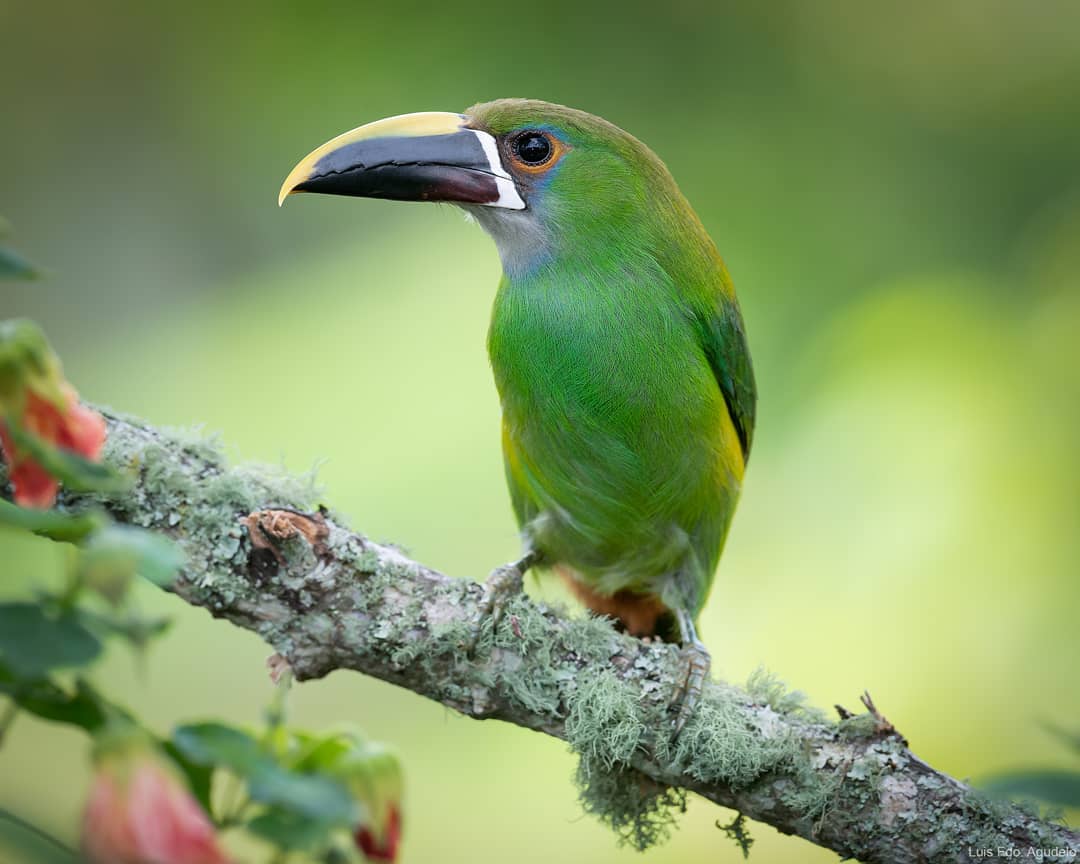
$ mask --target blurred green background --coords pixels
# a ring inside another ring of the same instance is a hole
[[[0,208],[16,228],[11,243],[50,271],[45,282],[0,285],[0,317],[32,316],[44,325],[83,396],[161,423],[220,430],[235,456],[282,463],[300,472],[319,462],[327,499],[373,537],[401,542],[421,561],[476,579],[517,551],[499,451],[498,406],[483,345],[499,263],[491,242],[453,208],[302,196],[277,209],[277,185],[299,157],[334,134],[375,118],[416,110],[461,110],[476,101],[514,95],[561,101],[602,115],[646,140],[666,161],[725,255],[743,303],[760,386],[760,419],[743,500],[702,626],[718,675],[740,681],[761,663],[807,692],[814,703],[855,705],[864,687],[925,760],[964,778],[1022,766],[1066,766],[1066,751],[1037,727],[1042,719],[1080,726],[1080,530],[1080,6],[1072,2],[812,3],[430,3],[10,2],[0,2]],[[559,743],[499,724],[469,722],[415,696],[354,674],[338,673],[294,691],[293,720],[318,729],[346,719],[401,748],[408,774],[404,861],[629,861],[638,857],[580,811],[571,782],[574,760]],[[260,640],[146,587],[140,602],[175,615],[175,633],[154,648],[146,675],[116,650],[97,678],[163,732],[175,721],[213,715],[254,723],[270,692]],[[20,717],[0,755],[0,803],[71,839],[88,772],[82,735]],[[695,800],[671,843],[644,855],[651,862],[736,861],[741,854],[713,825],[725,813]],[[15,594],[58,565],[55,547],[0,534],[1,591]],[[835,856],[757,825],[754,861],[831,861]]]

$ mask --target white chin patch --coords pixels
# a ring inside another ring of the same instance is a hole
[[[515,210],[523,210],[526,206],[517,189],[515,183],[502,164],[495,138],[488,133],[481,130],[469,129],[477,138],[487,158],[490,171],[495,178],[500,197],[495,200],[484,204],[483,206],[496,207]]]

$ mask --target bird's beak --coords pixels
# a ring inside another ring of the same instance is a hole
[[[495,137],[482,130],[469,128],[465,115],[437,112],[425,112],[387,118],[360,127],[333,138],[305,157],[289,174],[279,192],[279,205],[293,192],[307,192],[410,201],[442,201],[522,210],[526,206],[508,172],[503,167]]]

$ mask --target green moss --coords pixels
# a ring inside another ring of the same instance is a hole
[[[355,589],[353,597],[360,611],[367,612],[374,609],[384,601],[388,591],[392,590],[400,581],[402,573],[401,565],[381,560],[375,554],[373,563],[367,564],[359,571],[365,574],[354,583]],[[343,563],[348,563],[343,558]]]
[[[812,769],[809,759],[797,758],[791,766],[792,783],[783,786],[780,796],[782,803],[792,810],[803,815],[804,821],[808,823],[821,823],[835,804],[844,785],[843,778],[839,773]]]
[[[585,668],[579,676],[572,698],[565,726],[568,743],[590,764],[598,764],[608,771],[616,766],[629,764],[638,751],[647,728],[640,714],[639,704],[622,681],[608,668]]]
[[[871,713],[863,713],[844,718],[839,722],[838,729],[842,738],[846,740],[871,739],[878,732],[878,721]]]
[[[602,663],[607,662],[616,650],[616,636],[609,618],[587,615],[572,620],[563,628],[561,640],[564,649],[571,655],[586,661]]]
[[[189,427],[161,427],[158,431],[162,437],[174,443],[180,452],[206,463],[220,463],[224,461],[224,447],[220,434],[215,432],[207,432],[202,425]],[[137,425],[141,422],[134,418],[123,417],[126,421]]]
[[[1055,848],[1067,845],[1054,825],[1043,823],[1031,825],[1032,820],[1037,819],[1038,807],[1018,806],[1010,802],[995,798],[977,790],[970,790],[965,794],[962,811],[956,818],[947,820],[950,845],[944,848],[958,848],[962,847],[985,848],[1014,847],[1015,843],[1010,836],[1013,831],[1024,833],[1031,832],[1033,847],[1045,849]]]
[[[437,623],[429,628],[429,638],[427,643],[431,654],[435,656],[451,656],[461,660],[467,659],[466,654],[472,631],[470,625],[463,619],[454,619],[450,621]]]
[[[393,651],[391,655],[391,662],[395,668],[402,669],[416,661],[421,656],[426,653],[426,649],[421,647],[418,640],[405,642]]]
[[[801,742],[791,734],[789,727],[779,722],[766,722],[759,726],[751,724],[736,690],[721,686],[714,686],[707,689],[707,694],[679,737],[670,761],[682,772],[706,783],[716,783],[739,789],[750,785],[766,773],[791,770],[795,764],[805,760]]]
[[[530,713],[555,717],[561,716],[558,665],[550,635],[550,626],[543,614],[524,596],[513,598],[500,618],[499,624],[493,636],[493,653],[499,660],[495,667],[500,670],[495,686]]]
[[[491,656],[499,662],[472,666],[467,671],[475,676],[491,669],[497,670],[497,678],[492,683],[504,696],[531,713],[559,718],[565,714],[568,695],[574,688],[576,677],[565,660],[585,659],[603,663],[612,657],[614,634],[607,620],[584,617],[567,622],[556,639],[552,638],[552,617],[550,612],[522,595],[510,600],[493,630],[491,617],[481,621],[474,657]]]
[[[665,842],[677,823],[677,816],[686,810],[686,795],[684,791],[656,783],[639,772],[623,766],[612,768],[583,756],[577,770],[576,781],[584,810],[610,827],[616,834],[620,843],[642,851]]]
[[[665,841],[676,821],[676,814],[685,811],[685,793],[655,782],[630,767],[632,760],[644,752],[649,719],[657,719],[635,699],[631,688],[608,667],[587,668],[579,675],[571,697],[565,727],[569,744],[580,756],[576,779],[583,808],[613,829],[621,841],[641,850]]]
[[[529,658],[536,662],[550,663],[553,656],[553,646],[550,637],[550,625],[540,610],[523,595],[518,595],[510,600],[500,616],[497,628],[491,632],[491,617],[485,620],[490,639],[494,646],[516,652],[523,658]]]
[[[893,739],[875,740],[875,719],[866,713],[839,723],[838,732],[846,742],[866,740],[866,752],[850,765],[813,763],[796,730],[801,723],[822,723],[823,717],[773,675],[759,669],[748,679],[746,692],[713,683],[676,743],[670,740],[669,694],[661,681],[671,680],[673,648],[658,644],[626,657],[607,620],[586,617],[553,627],[552,616],[520,597],[512,601],[496,627],[485,621],[475,657],[468,656],[472,621],[450,613],[441,621],[425,621],[422,598],[411,586],[417,565],[337,529],[329,539],[335,555],[352,573],[342,611],[373,612],[385,603],[390,606],[374,633],[365,617],[312,608],[308,629],[326,638],[339,631],[343,642],[361,647],[377,639],[399,669],[422,664],[427,679],[443,679],[443,696],[467,707],[484,688],[535,714],[564,718],[569,745],[581,755],[576,777],[584,808],[610,826],[622,840],[641,850],[666,839],[685,804],[685,795],[647,778],[631,766],[641,757],[659,763],[667,776],[688,775],[703,783],[744,791],[766,809],[777,801],[803,815],[797,830],[811,836],[827,819],[831,833],[850,837],[850,849],[864,848],[883,828],[863,821],[868,806],[877,810],[892,794],[896,834],[926,830],[908,817],[903,777],[893,774],[905,758],[903,748]],[[140,476],[140,483],[126,495],[64,495],[69,503],[102,503],[131,522],[174,534],[194,559],[188,568],[196,601],[213,608],[260,592],[259,580],[228,578],[245,555],[245,528],[238,519],[256,509],[279,506],[310,512],[319,498],[312,474],[296,479],[275,468],[247,467],[228,471],[217,440],[189,432],[151,433],[120,422],[112,425],[105,460]],[[1030,815],[1003,802],[966,795],[962,812],[939,812],[931,821],[939,848],[994,847],[1005,844],[1012,828],[1030,830]],[[268,619],[255,625],[260,633],[282,651],[292,650],[287,626]],[[282,548],[295,571],[308,572],[315,564],[311,548],[299,542]],[[300,608],[317,604],[308,586],[284,572],[281,577]],[[1053,826],[1045,826],[1045,847],[1057,844]],[[946,782],[929,775],[919,778],[919,785]],[[477,589],[463,581],[461,601]],[[428,639],[415,638],[426,627]],[[476,662],[487,653],[491,663]]]
[[[755,842],[746,825],[747,820],[744,814],[737,813],[730,824],[724,825],[718,819],[716,825],[728,838],[732,840],[742,853],[744,859],[748,859],[750,849]]]
[[[251,589],[225,577],[242,556],[245,530],[238,520],[254,510],[269,507],[312,509],[318,496],[312,473],[297,478],[271,466],[246,466],[229,470],[218,440],[198,432],[176,430],[151,433],[112,417],[103,460],[122,471],[140,474],[140,481],[133,490],[120,494],[67,494],[72,503],[102,504],[132,524],[167,532],[179,540],[189,557],[188,570],[195,590],[210,607],[234,601],[238,592],[248,593]]]
[[[745,686],[747,693],[755,703],[767,705],[780,714],[794,714],[814,722],[826,722],[824,712],[806,704],[806,696],[802,691],[789,689],[781,679],[760,665],[749,676]]]
[[[817,818],[824,814],[841,785],[836,773],[814,770],[804,744],[781,713],[797,713],[804,719],[818,716],[805,708],[801,698],[789,693],[778,680],[761,672],[752,678],[753,696],[728,685],[709,684],[696,711],[673,745],[670,735],[654,732],[672,727],[668,708],[671,693],[654,693],[657,676],[671,671],[671,652],[661,645],[637,655],[633,666],[620,677],[608,665],[587,668],[579,676],[571,698],[566,724],[567,740],[581,756],[577,779],[584,808],[614,828],[621,839],[641,849],[666,837],[683,802],[682,794],[653,783],[630,767],[635,759],[646,754],[674,774],[684,774],[704,783],[743,791],[764,778],[790,777],[777,787],[787,803]],[[748,702],[768,706],[748,712]]]

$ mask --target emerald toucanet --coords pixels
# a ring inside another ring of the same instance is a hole
[[[504,272],[495,299],[488,346],[503,411],[502,437],[507,481],[526,550],[522,561],[497,570],[489,582],[488,608],[497,612],[506,588],[519,588],[524,570],[538,563],[555,568],[590,609],[617,618],[633,635],[663,635],[683,645],[684,671],[676,730],[688,718],[709,668],[709,655],[696,637],[694,622],[706,599],[738,498],[754,429],[755,386],[743,323],[729,275],[715,246],[660,158],[636,138],[597,116],[542,101],[507,99],[477,105],[462,113],[420,113],[384,119],[345,133],[316,149],[296,166],[282,186],[279,203],[291,192],[311,192],[376,198],[452,202],[466,209],[495,240]]]

